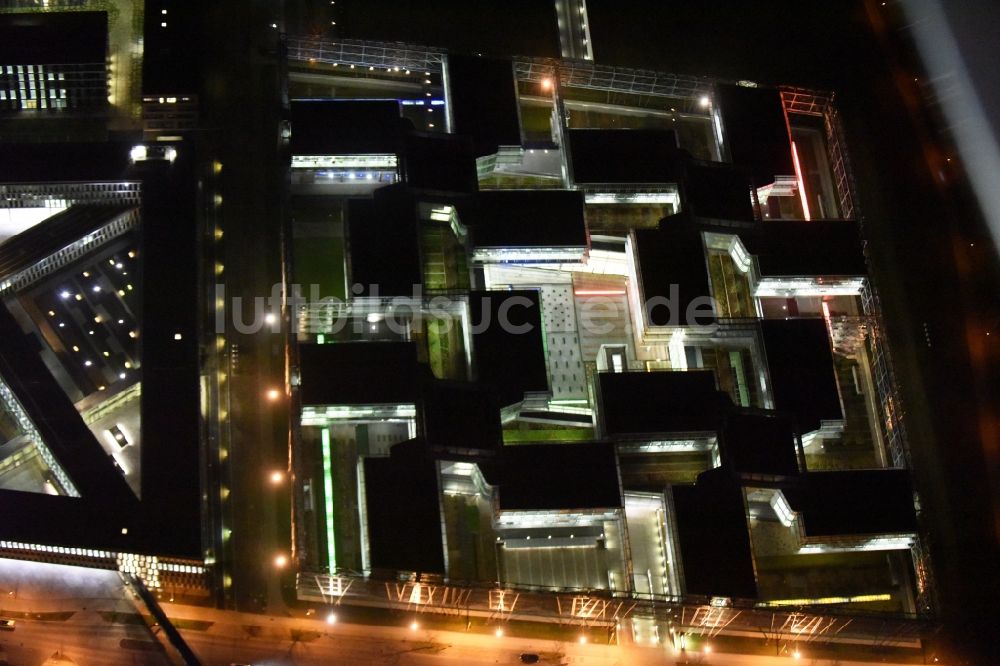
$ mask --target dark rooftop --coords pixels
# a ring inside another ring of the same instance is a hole
[[[917,523],[909,470],[901,469],[869,470],[825,472],[811,472],[805,475],[803,484],[783,491],[792,509],[800,513],[803,518],[806,537],[821,537],[886,534],[905,534],[917,532]]]
[[[684,575],[684,590],[686,594],[752,599],[757,597],[756,579],[747,521],[743,490],[735,478],[720,467],[700,474],[694,486],[673,486],[671,490],[676,522],[676,530]]]
[[[444,574],[444,565],[439,494],[435,461],[424,455],[422,442],[413,440],[393,446],[389,458],[367,457],[363,459],[369,547],[372,568]]]
[[[291,101],[291,151],[293,155],[326,155],[383,153],[394,154],[400,151],[403,132],[407,126],[400,114],[399,103],[394,100],[325,100],[305,99]]]
[[[350,279],[363,288],[359,295],[370,296],[411,296],[414,292],[414,286],[422,283],[422,271],[420,261],[417,210],[413,196],[401,186],[389,186],[376,190],[372,199],[349,199],[347,211]]]
[[[0,182],[30,183],[34,182],[138,180],[130,166],[129,153],[133,143],[76,143],[47,142],[43,143],[0,143]]]
[[[499,146],[521,146],[520,116],[513,65],[509,59],[496,59],[454,54],[449,54],[447,64],[454,133],[472,136],[475,156],[480,157],[497,153]]]
[[[681,166],[683,157],[679,149],[676,134],[671,130],[647,129],[567,129],[567,137],[573,182],[579,184],[666,183],[677,183],[682,175]]]
[[[474,150],[471,137],[449,134],[412,132],[407,134],[404,141],[405,149],[402,166],[406,183],[412,188],[436,191],[471,193],[478,189],[478,182]]]
[[[722,419],[732,405],[726,394],[717,390],[714,372],[706,370],[686,371],[599,373],[598,381],[599,412],[604,432],[611,438],[639,435],[717,431],[721,425]]]
[[[636,229],[632,231],[638,272],[640,291],[649,324],[655,326],[689,326],[695,324],[706,325],[714,321],[714,307],[710,306],[711,291],[701,232],[689,226],[664,224],[658,229]],[[696,321],[688,319],[689,309],[693,317],[697,313]]]
[[[620,507],[622,502],[619,476],[613,444],[608,443],[583,443],[579,444],[543,444],[503,447],[496,466],[483,465],[484,476],[491,485],[498,485],[499,507],[503,510],[524,510],[602,509]]]
[[[471,2],[457,3],[450,0],[425,0],[419,3],[401,2],[373,4],[366,2],[342,2],[337,4],[338,35],[343,38],[427,44],[459,52],[482,52],[492,55],[511,55],[520,54],[544,57],[560,57],[560,47],[554,5],[534,0],[510,0],[497,4]],[[327,26],[316,26],[320,31]]]
[[[795,176],[788,127],[780,94],[777,89],[755,88],[729,84],[716,84],[714,102],[720,114],[731,159],[733,163],[750,169],[755,188],[773,183],[778,175]]]
[[[300,390],[302,405],[358,405],[416,403],[419,392],[419,382],[427,370],[418,365],[415,345],[411,342],[344,342],[329,344],[299,344],[299,356],[301,377]]]
[[[0,63],[5,65],[94,64],[104,65],[107,55],[108,29],[108,17],[106,12],[53,12],[39,13],[22,13],[0,14]]]
[[[739,473],[779,476],[793,476],[799,473],[796,436],[793,422],[786,417],[774,413],[733,412],[726,417],[720,442],[723,463],[730,466]]]
[[[803,434],[820,429],[822,420],[839,420],[843,417],[830,340],[824,319],[806,319],[764,320],[760,322],[763,343],[774,401],[775,409],[790,414],[794,419],[799,433]]]
[[[730,164],[709,162],[690,162],[685,166],[682,190],[684,198],[683,209],[691,215],[701,218],[744,221],[753,222],[754,216],[750,193],[750,175],[747,169]]]
[[[424,438],[432,448],[442,447],[455,451],[495,451],[502,445],[502,433],[500,421],[500,404],[492,387],[466,382],[434,380],[423,385],[422,398],[420,403]]]
[[[807,222],[798,221],[770,220],[760,224],[755,230],[738,233],[748,252],[756,256],[761,277],[826,276],[866,276],[867,270],[862,241],[857,223],[853,221],[833,221],[815,220]]]
[[[141,320],[142,393],[141,397],[142,449],[142,505],[148,530],[161,552],[201,558],[201,460],[200,456],[201,396],[199,376],[202,350],[198,335],[200,284],[198,267],[201,247],[195,219],[199,186],[190,150],[181,149],[175,163],[149,162],[136,164],[135,171],[143,182],[140,258],[142,305]]]
[[[469,294],[474,356],[474,363],[478,381],[496,388],[502,407],[523,401],[525,392],[548,392],[548,376],[543,344],[539,295],[537,291],[521,291],[473,291]],[[500,311],[506,313],[506,326]]]
[[[565,190],[510,190],[480,192],[472,203],[458,208],[463,223],[472,229],[475,247],[586,247],[588,238],[584,214],[584,198],[582,192]]]
[[[142,70],[141,74],[144,94],[197,92],[204,89],[205,67],[206,61],[216,66],[218,50],[210,54],[205,47],[193,47],[207,42],[217,47],[224,43],[200,15],[201,3],[176,3],[170,3],[168,19],[169,29],[161,28],[164,17],[149,4],[144,12]]]

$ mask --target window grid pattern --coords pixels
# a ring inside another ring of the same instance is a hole
[[[4,382],[0,380],[0,398],[5,408],[16,420],[19,426],[34,444],[39,454],[45,463],[52,472],[63,494],[73,497],[80,497],[79,493],[66,473],[59,464],[44,442],[40,434],[9,387]]]
[[[101,64],[0,65],[0,111],[50,110],[71,109],[91,110],[105,107],[108,102],[108,86],[105,65]]]
[[[0,209],[34,207],[65,207],[66,204],[89,203],[139,205],[141,201],[141,183],[137,182],[124,181],[122,182],[78,182],[56,183],[0,183]]]
[[[98,247],[137,227],[139,218],[138,209],[133,209],[117,217],[107,224],[37,262],[29,267],[0,282],[0,295],[12,290],[18,291],[39,280],[69,265]]]

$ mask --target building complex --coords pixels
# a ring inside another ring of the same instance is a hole
[[[227,172],[199,119],[199,87],[136,85],[143,43],[129,40],[124,22],[142,18],[131,2],[115,13],[46,11],[22,2],[0,18],[0,370],[0,553],[123,570],[155,590],[235,605],[230,487],[242,454],[233,414],[252,409],[230,388],[250,375],[240,349],[246,336],[261,336],[284,371],[265,401],[287,404],[287,424],[278,419],[279,447],[287,444],[289,555],[297,601],[306,605],[355,604],[448,615],[463,612],[499,626],[512,620],[544,620],[607,630],[610,639],[678,648],[766,626],[785,641],[877,640],[914,648],[935,601],[908,449],[835,95],[825,92],[595,65],[584,10],[559,24],[564,58],[494,57],[392,43],[275,35],[285,102],[273,127],[281,207],[262,242],[277,248],[282,267],[250,307],[233,303],[234,285],[253,271],[220,261],[227,238],[243,232],[217,186]],[[159,41],[181,17],[145,2],[148,58],[165,58]],[[561,17],[578,4],[556,2]]]

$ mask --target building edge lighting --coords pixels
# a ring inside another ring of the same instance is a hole
[[[330,430],[324,427],[321,432],[321,437],[323,468],[325,524],[327,543],[327,553],[330,573],[336,570],[336,562],[333,512],[334,508],[333,493],[332,464]]]

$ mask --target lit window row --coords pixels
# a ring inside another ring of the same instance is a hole
[[[113,557],[114,553],[102,550],[69,547],[22,543],[23,542],[0,541],[0,549],[23,550],[37,552],[105,559],[109,559]]]

